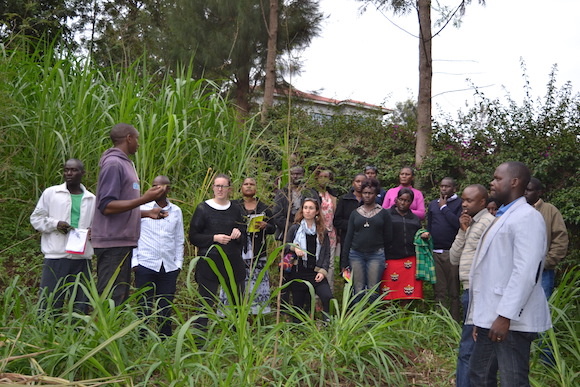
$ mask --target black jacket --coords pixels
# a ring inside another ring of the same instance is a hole
[[[344,243],[346,236],[350,215],[355,209],[362,205],[362,201],[359,202],[353,193],[352,187],[349,192],[341,197],[338,202],[336,211],[335,211],[333,223],[336,229],[341,242]]]
[[[328,272],[330,261],[330,243],[329,238],[326,231],[325,231],[319,255],[316,259],[316,266],[314,269],[314,271],[323,273],[326,278],[328,276]],[[285,253],[286,254],[291,252],[288,244],[292,244],[294,240],[297,231],[300,225],[295,223],[290,228],[288,232],[286,240]]]
[[[265,213],[265,221],[267,222],[267,226],[261,231],[253,233],[248,232],[243,236],[247,238],[252,238],[252,242],[254,257],[260,258],[267,255],[266,242],[266,235],[274,233],[276,228],[273,221],[271,209],[264,203],[258,200],[257,206],[254,211],[247,211],[244,206],[244,199],[240,199],[236,201],[240,206],[242,215],[245,217],[249,215]],[[247,243],[243,243],[243,248],[244,252],[247,248]]]
[[[401,216],[396,209],[396,205],[394,205],[389,209],[387,210],[392,219],[392,242],[388,252],[385,255],[387,260],[390,259],[399,259],[415,255],[414,237],[417,231],[422,227],[421,222],[418,217],[409,210],[405,216]]]
[[[282,236],[284,232],[287,221],[289,226],[293,224],[297,211],[291,209],[289,218],[287,220],[290,193],[289,192],[289,185],[287,185],[277,192],[274,200],[273,221],[276,227],[276,235],[275,233],[276,240],[282,240]],[[317,199],[320,204],[320,198],[318,192],[313,189],[303,187],[301,191],[300,206],[305,198],[312,198]]]

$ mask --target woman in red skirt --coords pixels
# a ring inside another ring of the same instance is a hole
[[[392,221],[392,243],[389,250],[386,254],[386,268],[383,275],[381,292],[386,293],[384,300],[411,299],[423,299],[422,281],[416,279],[416,261],[414,239],[416,233],[421,227],[421,223],[418,217],[410,210],[410,206],[414,199],[414,194],[412,190],[408,188],[402,188],[398,193],[395,203],[388,211]],[[428,232],[421,234],[421,238],[426,239],[430,236]]]

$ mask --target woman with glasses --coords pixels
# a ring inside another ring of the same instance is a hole
[[[242,294],[243,286],[246,272],[242,256],[242,238],[245,225],[240,206],[230,201],[229,197],[231,190],[231,180],[226,174],[217,174],[213,183],[213,198],[200,203],[196,208],[190,223],[189,239],[192,244],[198,247],[198,255],[205,258],[200,259],[195,269],[195,278],[199,286],[200,295],[210,306],[214,305],[220,284],[217,274],[212,269],[208,261],[213,261],[217,267],[218,272],[225,280],[228,287],[227,291],[234,299],[234,292]],[[224,259],[229,262],[233,270],[234,279],[238,289],[229,288],[230,281],[227,274]],[[203,327],[207,326],[208,318],[199,318],[199,324]],[[224,258],[216,246],[220,247],[225,255]]]
[[[293,256],[293,263],[288,276],[288,281],[297,280],[290,285],[294,306],[309,311],[310,303],[309,287],[303,282],[309,282],[313,287],[316,294],[320,298],[325,316],[327,320],[330,310],[330,301],[333,296],[327,279],[330,257],[330,245],[327,231],[320,213],[320,206],[318,198],[305,198],[295,218],[295,222],[289,229],[286,240],[287,246],[284,252]]]

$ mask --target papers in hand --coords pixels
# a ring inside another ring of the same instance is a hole
[[[88,229],[71,229],[68,234],[67,243],[65,249],[67,253],[76,254],[84,254],[86,246],[88,235]]]
[[[261,230],[258,224],[260,222],[264,221],[265,213],[260,213],[262,214],[252,214],[248,215],[248,232],[252,233],[257,232]]]

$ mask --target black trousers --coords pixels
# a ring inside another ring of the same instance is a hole
[[[94,248],[97,259],[97,289],[100,295],[103,293],[107,285],[114,275],[116,269],[120,269],[118,276],[114,279],[112,294],[112,298],[117,306],[126,301],[129,296],[131,273],[131,263],[133,247],[113,247],[109,248]]]
[[[311,283],[314,289],[315,293],[320,299],[325,313],[329,315],[330,309],[330,301],[333,297],[333,295],[328,282],[326,278],[317,283],[314,279],[317,273],[310,269],[304,269],[299,271],[292,271],[289,276],[288,280],[300,279]],[[292,293],[293,305],[307,311],[310,309],[311,302],[309,288],[305,283],[296,281],[291,284],[290,289]]]
[[[140,301],[144,314],[148,316],[151,315],[152,310],[155,306],[158,311],[159,333],[166,336],[172,336],[172,328],[170,318],[172,311],[172,304],[176,290],[176,284],[178,275],[181,270],[175,270],[167,273],[162,265],[159,272],[140,265],[135,268],[135,286],[139,288],[151,287],[145,291]]]
[[[195,278],[198,285],[198,290],[202,299],[212,308],[214,308],[219,295],[218,291],[220,284],[216,278],[215,280],[196,274]],[[200,330],[205,330],[208,324],[209,320],[207,317],[202,317],[197,320],[197,325]],[[243,295],[245,282],[243,281],[236,283],[239,300],[242,300]],[[232,289],[226,289],[226,290],[233,294]],[[229,279],[226,279],[226,281],[229,286]]]
[[[41,298],[41,309],[45,309],[48,307],[46,298],[49,294],[53,294],[53,302],[51,306],[56,309],[62,309],[67,295],[71,295],[76,292],[74,304],[75,311],[86,314],[88,307],[87,303],[88,297],[80,287],[74,288],[66,284],[74,282],[79,274],[83,275],[85,280],[89,278],[91,269],[91,259],[76,259],[60,258],[58,259],[44,259],[40,284]]]

